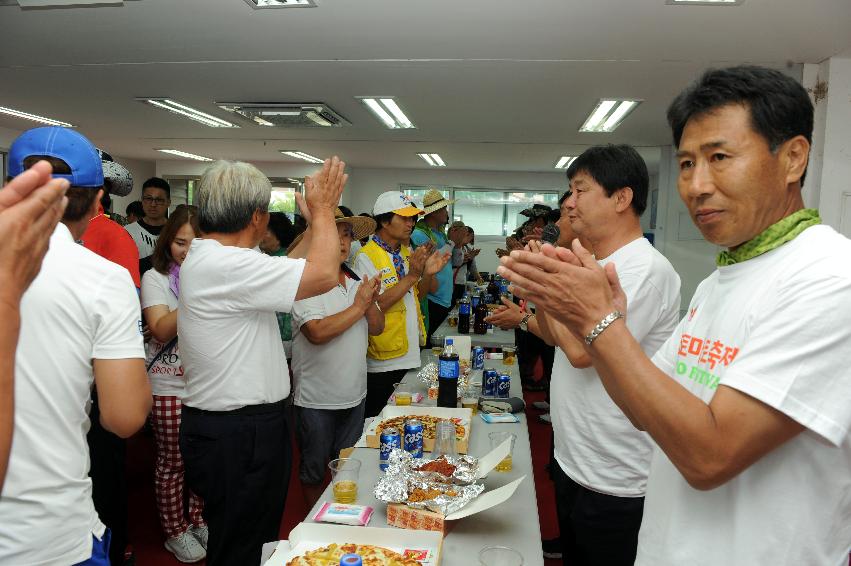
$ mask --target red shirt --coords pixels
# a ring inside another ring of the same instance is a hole
[[[126,268],[130,274],[137,289],[140,288],[139,256],[137,246],[127,231],[120,225],[103,214],[103,210],[99,207],[99,214],[92,219],[82,237],[83,244],[86,248],[107,259]]]

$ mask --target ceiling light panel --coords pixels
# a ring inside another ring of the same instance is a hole
[[[279,150],[284,155],[305,161],[315,164],[320,164],[325,163],[323,159],[319,158],[301,151],[293,150]]]
[[[220,128],[237,128],[240,127],[230,122],[175,101],[167,98],[137,98],[137,100],[144,103],[155,107],[190,119],[209,127]]]
[[[389,129],[413,129],[417,128],[405,114],[398,104],[394,97],[385,96],[383,97],[356,97]]]
[[[741,5],[745,0],[667,0],[665,4],[672,5],[698,5],[721,6],[732,6]]]
[[[621,99],[601,99],[579,130],[581,132],[613,132],[635,108],[642,102],[641,100]]]
[[[258,102],[216,102],[217,106],[242,118],[263,126],[274,127],[303,128],[321,128],[349,126],[352,124],[326,104],[319,102],[310,103]]]
[[[315,0],[245,0],[248,5],[255,9],[280,8],[307,8],[316,7],[316,3]]]
[[[72,124],[65,122],[53,119],[6,107],[0,106],[0,114],[3,114],[44,124],[53,126],[74,127]]]
[[[208,162],[215,161],[211,158],[178,150],[174,149],[157,149],[155,150],[164,153],[199,161]]]
[[[566,169],[578,158],[575,156],[562,156],[555,165],[555,169]]]
[[[446,165],[444,161],[439,154],[435,153],[418,153],[417,155],[425,161],[429,166],[438,167],[445,167]]]

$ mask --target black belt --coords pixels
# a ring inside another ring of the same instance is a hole
[[[285,409],[285,400],[281,400],[273,403],[254,405],[248,405],[237,409],[226,411],[214,411],[195,408],[187,405],[182,405],[182,410],[192,414],[212,416],[247,416],[281,412]]]

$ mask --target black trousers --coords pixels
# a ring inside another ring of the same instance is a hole
[[[517,350],[518,368],[521,379],[524,382],[533,381],[534,369],[538,359],[541,358],[543,368],[542,383],[548,384],[551,378],[554,359],[554,347],[548,345],[541,339],[533,333],[521,330],[518,327],[515,331],[515,341]]]
[[[450,310],[450,307],[445,307],[428,299],[428,327],[427,332],[426,348],[431,348],[431,336],[446,319]]]
[[[551,472],[555,489],[556,503],[563,554],[563,565],[568,566],[633,566],[636,555],[638,534],[643,514],[644,498],[631,498],[608,495],[589,490],[571,480],[556,461],[552,461]]]
[[[124,562],[124,555],[128,540],[128,494],[126,476],[126,440],[104,429],[100,422],[100,412],[96,391],[93,391],[90,413],[91,426],[87,436],[90,458],[90,475],[92,482],[92,498],[95,509],[100,519],[112,532],[109,553],[110,563],[114,566],[121,566]]]
[[[203,515],[210,529],[206,562],[207,566],[242,566],[259,564],[263,543],[278,540],[290,475],[292,454],[283,401],[273,404],[249,406],[233,411],[203,411],[184,405],[180,433],[180,449],[185,465],[185,477],[188,487],[205,501]]]
[[[364,414],[364,418],[369,418],[377,416],[387,404],[388,399],[394,390],[394,384],[400,382],[409,370],[407,369],[401,369],[382,372],[367,373],[367,393]]]

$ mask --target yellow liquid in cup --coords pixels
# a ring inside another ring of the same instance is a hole
[[[513,466],[512,463],[512,456],[508,455],[496,466],[495,470],[498,472],[504,472],[511,471]]]
[[[395,395],[395,404],[398,406],[408,406],[412,404],[412,394],[409,392],[397,392]]]
[[[441,346],[434,346],[433,348],[432,346],[432,351],[433,355],[438,356],[442,353],[443,349]]]
[[[357,486],[356,482],[348,480],[343,480],[333,484],[333,497],[335,502],[340,503],[345,503],[349,504],[355,502],[357,498]]]
[[[515,361],[515,356],[516,356],[515,352],[503,352],[503,364],[506,365],[514,365]]]
[[[478,400],[477,398],[463,398],[461,404],[463,408],[468,408],[472,410],[473,415],[477,414]]]

